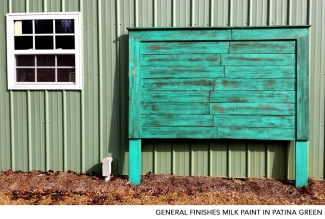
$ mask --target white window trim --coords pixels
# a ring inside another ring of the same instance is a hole
[[[83,73],[81,59],[82,61],[81,46],[82,42],[81,17],[81,12],[56,12],[54,13],[9,13],[6,15],[7,35],[7,80],[8,90],[82,90],[82,79]],[[53,52],[48,50],[14,50],[14,20],[42,20],[45,19],[74,19],[75,33],[75,50],[66,50],[54,49]],[[44,54],[48,55],[73,54],[75,55],[75,83],[63,82],[54,82],[56,83],[48,82],[16,82],[15,57],[16,54],[33,55],[31,54],[37,55]]]

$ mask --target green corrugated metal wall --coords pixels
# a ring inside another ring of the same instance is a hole
[[[29,170],[50,170],[60,171],[71,170],[83,172],[101,169],[101,160],[109,153],[113,153],[113,174],[128,174],[128,141],[127,137],[128,101],[127,78],[128,54],[127,27],[252,26],[285,25],[300,25],[311,24],[310,33],[310,109],[309,176],[320,179],[324,177],[324,107],[325,103],[324,69],[325,45],[323,41],[325,34],[325,2],[321,0],[0,0],[0,143],[0,169]],[[56,12],[58,11],[81,11],[83,18],[83,57],[84,83],[82,91],[8,91],[6,83],[6,63],[5,14],[9,12]],[[150,171],[154,173],[173,173],[177,175],[207,175],[225,177],[260,177],[293,178],[293,146],[287,142],[179,140],[168,141],[148,140],[143,142],[142,153],[143,159],[142,168],[144,173]]]

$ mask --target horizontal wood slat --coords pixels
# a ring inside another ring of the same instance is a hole
[[[188,127],[213,127],[214,125],[214,116],[212,115],[142,115],[142,125],[143,127],[147,126],[164,127],[162,126]]]
[[[209,53],[213,54],[224,53],[228,53],[229,47],[229,42],[198,42],[189,41],[185,42],[143,42],[141,45],[141,50],[142,54],[169,54],[167,55],[176,54],[204,54]]]
[[[174,55],[170,54],[172,55],[142,55],[141,64],[143,67],[147,66],[154,67],[152,66],[158,67],[162,66],[167,67],[173,66],[178,67],[180,66],[195,67],[193,68],[200,67],[216,66],[220,65],[220,54],[186,54]]]
[[[153,114],[151,115],[160,114],[176,114],[183,115],[192,114],[197,115],[195,114],[202,115],[206,114],[205,115],[209,114],[209,112],[210,108],[208,103],[167,103],[169,104],[163,103],[142,103],[141,106],[141,114]]]
[[[285,103],[211,103],[210,106],[210,110],[211,114],[227,114],[248,115],[254,114],[257,115],[295,115],[295,104]]]
[[[296,80],[292,79],[253,79],[255,80],[247,79],[217,79],[216,82],[215,86],[215,90],[234,90],[238,91],[253,90],[265,91],[269,90],[272,91],[281,90],[294,91],[296,88],[295,83],[296,85]]]
[[[205,102],[205,103],[209,102],[209,91],[181,91],[175,90],[177,91],[142,91],[141,94],[141,102],[172,103],[192,103],[201,102],[201,103]]]
[[[269,65],[276,66],[294,66],[295,64],[295,54],[221,54],[221,65],[229,66],[248,65],[252,65],[265,66]]]
[[[212,90],[214,89],[215,81],[213,78],[199,78],[197,79],[143,79],[141,80],[141,84],[140,86],[142,91],[147,90]]]
[[[207,77],[216,78],[223,78],[224,76],[224,66],[214,65],[210,65],[212,66],[197,66],[195,67],[191,66],[189,67],[185,66],[181,66],[159,67],[143,67],[141,73],[140,77],[143,78],[209,78]]]
[[[215,30],[198,30],[193,29],[191,30],[175,30],[166,32],[165,30],[147,31],[141,31],[133,32],[134,35],[139,37],[139,38],[142,42],[147,41],[205,41],[226,40],[231,40],[231,29],[227,29],[221,30],[223,29]]]
[[[205,127],[199,127],[201,128],[193,127],[142,127],[141,132],[142,139],[143,138],[180,138],[205,139],[203,138],[213,139],[218,138],[217,133],[218,133],[217,128]]]
[[[308,35],[308,27],[303,28],[295,29],[290,28],[286,29],[282,28],[272,28],[268,29],[266,28],[262,30],[260,29],[236,29],[232,30],[232,40],[273,40],[290,39],[294,39],[302,37],[307,37]]]
[[[289,53],[294,54],[296,49],[295,45],[295,41],[240,41],[238,42],[230,42],[230,44],[229,53],[233,53],[242,54],[240,53],[249,54],[258,54],[263,53],[270,54],[279,53],[277,54],[285,53]]]
[[[296,78],[296,73],[295,75],[296,67],[294,66],[225,66],[225,77],[228,78],[266,78],[264,79],[271,78]]]
[[[222,126],[227,127],[274,127],[287,128],[291,128],[295,126],[295,116],[268,116],[248,115],[215,115],[214,124],[217,128]]]
[[[210,91],[210,102],[213,103],[227,103],[225,102],[234,103],[247,103],[245,102],[252,103],[266,102],[271,103],[295,103],[295,91],[258,91],[260,92],[252,91],[246,91],[244,90],[239,92],[238,90],[228,90],[226,91]]]
[[[294,140],[295,138],[295,128],[272,128],[274,127],[266,128],[244,127],[218,127],[218,129],[217,134],[218,138],[242,139],[251,139],[272,140]]]
[[[195,127],[141,127],[141,134],[142,138],[164,138],[168,139],[175,138],[200,139],[217,139],[215,138],[224,139],[244,139],[279,140],[295,140],[295,128],[276,128],[278,129],[270,128],[256,128],[252,127],[248,128],[238,127],[218,127],[220,128],[202,127],[199,128]]]

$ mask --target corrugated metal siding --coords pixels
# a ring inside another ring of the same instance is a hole
[[[325,44],[324,40],[325,36],[325,2],[320,0],[310,1],[309,19],[308,19],[312,27],[310,31],[310,106],[310,124],[309,163],[310,166],[309,171],[310,176],[317,178],[324,178],[324,116],[325,110],[324,105],[325,98],[324,96],[325,92],[324,77],[325,65],[324,61],[325,55]]]
[[[128,48],[127,27],[249,26],[284,25],[298,25],[311,24],[310,33],[310,159],[309,177],[324,178],[324,86],[324,61],[325,43],[323,42],[325,27],[325,3],[321,0],[195,0],[117,0],[113,1],[99,0],[9,0],[0,2],[0,39],[1,57],[5,57],[6,42],[5,37],[5,14],[9,12],[36,12],[81,11],[83,18],[83,57],[84,85],[82,91],[7,91],[6,82],[6,59],[0,58],[0,117],[0,169],[29,170],[39,169],[44,170],[72,170],[81,172],[99,170],[101,160],[109,153],[113,154],[113,173],[128,174],[128,142],[127,138],[128,116]],[[142,151],[143,160],[141,172],[172,173],[179,175],[208,175],[222,177],[255,177],[294,178],[294,146],[285,142],[233,141],[206,141],[174,140],[168,141],[148,140],[143,142]]]

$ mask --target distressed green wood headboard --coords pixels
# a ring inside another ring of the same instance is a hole
[[[309,133],[308,122],[308,45],[309,26],[286,26],[281,27],[177,28],[129,28],[129,180],[134,184],[140,184],[141,158],[141,139],[150,138],[169,138],[226,139],[253,139],[286,140],[296,142],[295,152],[296,182],[297,187],[308,185],[308,137]]]

